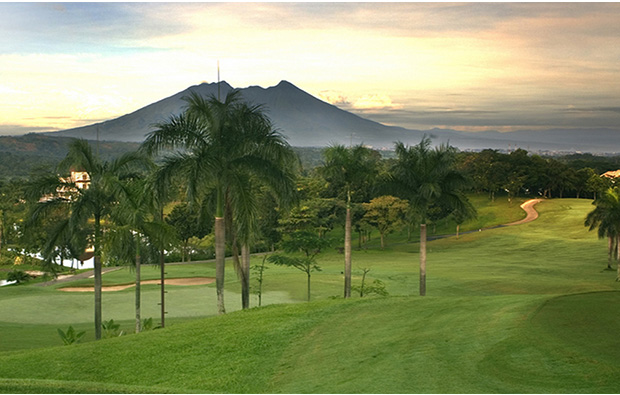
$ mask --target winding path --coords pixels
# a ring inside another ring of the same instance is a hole
[[[538,213],[533,206],[540,202],[544,199],[532,199],[525,202],[520,206],[526,213],[526,218],[518,221],[507,224],[504,226],[511,226],[526,223],[533,221],[538,218]]]

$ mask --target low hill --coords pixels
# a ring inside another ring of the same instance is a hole
[[[0,391],[18,393],[83,392],[198,393],[531,393],[615,393],[620,383],[617,349],[620,344],[614,332],[599,329],[616,327],[620,322],[620,292],[602,292],[561,297],[529,296],[434,298],[399,297],[348,301],[328,301],[306,304],[269,307],[177,325],[167,329],[93,343],[1,355],[0,363]]]

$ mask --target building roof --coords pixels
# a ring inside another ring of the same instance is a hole
[[[617,171],[611,171],[605,172],[605,173],[601,175],[601,177],[614,178],[619,178],[620,176],[620,170],[615,170]]]

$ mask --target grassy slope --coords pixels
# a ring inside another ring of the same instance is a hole
[[[539,204],[540,218],[534,223],[435,241],[429,244],[429,297],[402,296],[381,299],[323,300],[315,303],[275,306],[173,325],[164,330],[74,346],[8,353],[0,357],[0,389],[6,392],[186,392],[400,392],[616,392],[620,384],[615,329],[620,323],[620,292],[590,292],[620,290],[614,273],[602,270],[606,263],[605,244],[582,226],[583,217],[591,208],[589,200],[556,200]],[[414,294],[417,287],[416,244],[395,243],[384,252],[371,249],[354,253],[354,268],[371,267],[369,275],[384,280],[392,296]],[[304,274],[288,269],[270,268],[266,275],[266,303],[303,299]],[[319,260],[325,271],[313,275],[314,299],[341,294],[342,254],[328,253]],[[20,306],[32,305],[46,298],[65,298],[57,291],[26,286],[0,292],[0,316],[7,317],[7,296],[20,297]],[[32,323],[26,325],[21,318],[2,326],[1,348],[6,328],[29,327],[34,335],[49,317],[31,314]],[[208,306],[214,299],[202,287],[187,288],[178,309],[200,297]],[[131,289],[103,299],[131,305]],[[229,303],[237,299],[234,275],[229,269]],[[25,303],[22,288],[32,292],[33,301]],[[89,326],[90,301],[85,309],[84,324]],[[111,303],[106,309],[117,314],[119,307]],[[183,320],[185,311],[177,313],[177,320]]]

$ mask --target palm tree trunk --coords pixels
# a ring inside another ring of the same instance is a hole
[[[224,295],[225,267],[225,233],[224,202],[224,192],[220,186],[217,192],[217,197],[215,219],[214,229],[215,237],[216,283],[217,302],[218,314],[225,314]]]
[[[136,245],[136,263],[135,261],[136,266],[135,270],[136,270],[135,298],[135,316],[136,320],[135,325],[135,330],[138,334],[141,330],[141,297],[140,293],[141,289],[141,279],[140,270],[141,266],[140,245],[139,234],[135,236],[138,238]]]
[[[165,272],[165,255],[163,247],[160,251],[159,262],[160,260],[160,289],[161,293],[160,295],[161,317],[161,325],[160,323],[161,328],[165,328],[165,290],[164,286]],[[160,211],[160,220],[163,224],[164,220],[164,215],[163,206],[161,206]]]
[[[248,244],[244,243],[241,248],[241,264],[242,274],[241,278],[242,286],[242,309],[248,309],[250,306],[250,286],[249,282],[250,272],[250,249]]]
[[[351,244],[351,220],[350,197],[350,192],[348,192],[348,201],[346,210],[345,233],[344,247],[345,261],[345,268],[344,291],[344,298],[350,298],[351,294],[351,278],[352,260],[351,255],[352,251]]]
[[[310,302],[311,296],[311,275],[309,271],[307,273],[307,301]]]
[[[617,261],[617,276],[616,281],[620,281],[620,235],[618,235],[616,239],[616,243]]]
[[[218,314],[225,314],[224,297],[225,254],[225,242],[224,238],[225,232],[225,225],[223,217],[215,217],[215,244],[216,266],[216,282],[217,302]]]
[[[383,250],[385,245],[384,240],[384,233],[382,232],[380,232],[380,241],[381,249]]]
[[[421,224],[420,227],[420,296],[425,296],[426,294],[426,234],[426,224]]]
[[[100,246],[101,228],[99,216],[95,216],[95,228],[94,257],[94,289],[95,309],[94,313],[95,329],[95,336],[96,340],[101,339],[102,335],[102,267]]]
[[[458,224],[457,223],[456,230],[456,238],[458,241],[459,235],[460,225]]]
[[[607,268],[610,269],[612,269],[611,263],[612,261],[613,251],[614,245],[614,241],[612,236],[609,236],[608,239],[608,264]]]

